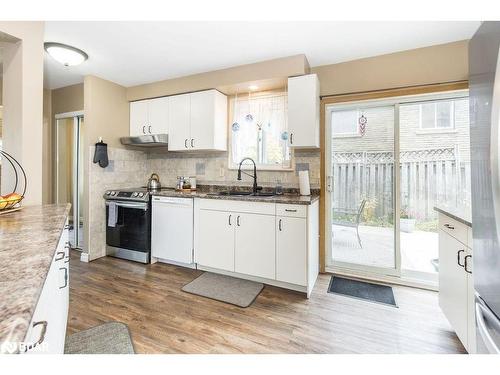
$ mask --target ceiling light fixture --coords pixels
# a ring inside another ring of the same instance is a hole
[[[88,55],[83,51],[77,48],[67,45],[59,43],[53,42],[44,42],[44,47],[48,54],[57,61],[65,66],[73,66],[78,65],[82,63],[88,59]]]
[[[248,89],[254,91],[258,89],[258,86],[256,85],[251,85],[247,88],[250,88]]]

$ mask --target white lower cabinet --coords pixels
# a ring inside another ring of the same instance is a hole
[[[200,265],[228,271],[234,271],[234,228],[236,224],[235,219],[235,215],[228,212],[209,210],[199,210],[199,216],[197,228],[198,245],[195,251],[196,262]]]
[[[307,286],[307,274],[305,265],[307,262],[307,222],[305,218],[285,217],[276,217],[276,279],[284,282]]]
[[[276,263],[275,242],[275,216],[243,213],[244,214],[236,214],[236,220],[234,256],[235,262],[235,272],[271,279],[274,279],[276,275],[275,268]]]
[[[442,229],[439,230],[439,304],[444,314],[460,340],[469,353],[475,353],[475,326],[474,303],[474,292],[472,272],[472,251],[467,242],[467,231],[471,229],[455,220],[452,224],[448,224],[446,231]],[[448,223],[451,219],[440,215],[440,225],[444,220]]]
[[[318,245],[319,241],[318,224],[318,201],[308,206],[254,202],[202,199],[195,206],[195,259],[199,268],[215,272],[219,271],[234,276],[262,282],[304,292],[310,295],[318,274]]]
[[[63,354],[64,350],[68,312],[69,302],[69,247],[67,243],[67,231],[65,230],[62,236],[54,256],[35,310],[24,342],[26,346],[20,348],[20,353],[33,354]]]

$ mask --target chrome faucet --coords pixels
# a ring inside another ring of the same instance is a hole
[[[253,194],[255,195],[259,189],[257,185],[257,176],[256,165],[255,161],[252,158],[248,157],[244,157],[239,164],[237,178],[237,180],[242,180],[241,175],[242,173],[248,176],[253,177]],[[253,172],[253,176],[250,174],[246,172],[241,170],[242,163],[246,160],[250,160],[253,163],[254,167]]]

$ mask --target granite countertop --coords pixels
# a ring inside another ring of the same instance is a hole
[[[0,215],[0,344],[7,341],[18,343],[24,340],[54,255],[70,209],[70,204],[60,204],[58,205],[28,206],[16,212]]]
[[[182,192],[170,189],[150,193],[154,196],[203,198],[205,199],[232,200],[252,202],[260,202],[275,203],[290,204],[309,205],[320,199],[319,198],[319,193],[312,191],[312,196],[302,196],[297,193],[286,193],[282,195],[268,196],[250,196],[218,195],[217,191],[208,191],[205,189],[201,189],[197,191],[187,192]]]
[[[450,217],[472,228],[472,221],[470,208],[451,207],[444,205],[436,206],[435,205],[434,210]]]

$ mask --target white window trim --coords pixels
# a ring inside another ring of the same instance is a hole
[[[437,112],[435,108],[434,115],[434,127],[430,128],[422,128],[422,104],[430,104],[428,103],[419,103],[419,129],[416,134],[423,133],[427,134],[430,133],[446,133],[450,132],[450,133],[455,131],[455,104],[454,100],[450,100],[451,111],[450,112],[450,122],[451,126],[449,127],[441,128],[437,127]],[[432,104],[436,107],[437,102],[433,100]]]
[[[356,123],[356,132],[351,132],[335,133],[335,135],[334,136],[332,131],[332,137],[333,139],[342,138],[358,138],[362,137],[361,132],[360,134],[359,123],[360,111],[358,110],[355,112],[357,113],[358,123]]]
[[[228,160],[228,170],[239,170],[239,163],[234,162],[232,159],[232,151],[233,141],[232,137],[233,133],[231,129],[233,116],[234,116],[233,111],[234,107],[233,102],[236,98],[231,98],[229,102],[229,111],[230,115],[227,127],[228,135],[228,150],[227,154]],[[290,165],[286,166],[275,164],[276,165],[266,164],[261,164],[257,163],[256,167],[258,171],[290,172],[295,172],[295,166],[294,149],[290,147]],[[253,93],[251,98],[258,98],[279,96],[283,96],[287,95],[287,92],[280,91],[275,93],[273,92]],[[253,164],[249,163],[244,163],[241,168],[243,170],[253,170]]]

